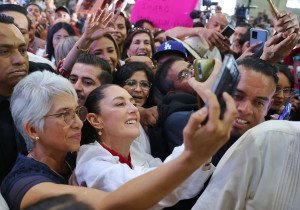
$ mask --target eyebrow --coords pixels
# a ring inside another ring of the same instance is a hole
[[[120,96],[116,97],[112,100],[114,101],[115,100],[126,100],[124,97]],[[135,102],[135,101],[132,96],[129,100],[131,101],[129,102]]]
[[[16,46],[12,44],[0,44],[0,47],[11,48]],[[27,45],[25,43],[21,43],[21,45],[20,43],[18,47],[22,47]]]

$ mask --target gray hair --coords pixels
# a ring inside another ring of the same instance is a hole
[[[53,97],[66,93],[72,95],[77,102],[77,95],[71,83],[66,79],[60,76],[48,71],[37,71],[30,74],[20,81],[15,87],[13,93],[11,97],[11,110],[13,119],[16,126],[18,130],[24,138],[28,151],[32,149],[34,145],[34,141],[29,137],[25,131],[24,126],[27,122],[33,125],[38,131],[42,132],[44,125],[44,117],[49,111],[52,105],[52,101]]]
[[[60,41],[57,45],[55,49],[55,58],[56,62],[58,62],[66,57],[67,55],[74,46],[78,40],[79,38],[76,36],[70,36],[62,39]]]

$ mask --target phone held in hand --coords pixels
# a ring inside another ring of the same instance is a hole
[[[251,28],[250,31],[250,46],[252,46],[256,44],[261,43],[263,46],[264,44],[267,40],[268,35],[268,31],[263,29]]]
[[[213,70],[214,65],[215,63],[214,59],[195,59],[193,63],[194,73],[195,79],[200,82],[203,82],[207,80],[207,79],[210,75]]]
[[[238,68],[237,64],[232,54],[225,55],[223,63],[220,72],[213,85],[212,90],[216,95],[220,105],[221,111],[220,115],[220,119],[222,119],[224,115],[224,113],[226,109],[226,105],[222,95],[223,92],[226,92],[231,95],[235,94],[236,88],[240,79],[240,72]],[[208,106],[208,104],[205,105]]]
[[[291,113],[292,109],[292,105],[289,99],[285,104],[285,105],[282,111],[279,115],[277,119],[278,120],[289,120]]]
[[[229,38],[235,31],[233,27],[229,25],[227,25],[221,32],[222,35]]]

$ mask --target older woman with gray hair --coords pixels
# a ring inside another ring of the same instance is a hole
[[[215,153],[228,138],[234,117],[235,110],[233,101],[229,96],[225,97],[230,111],[225,115],[223,123],[216,120],[220,109],[215,96],[211,92],[203,93],[210,103],[208,125],[198,126],[207,116],[207,108],[197,111],[191,118],[184,132],[186,146],[182,154],[177,158],[164,165],[125,184],[113,192],[108,193],[103,191],[76,186],[67,186],[68,180],[73,169],[66,158],[67,154],[79,150],[80,144],[82,123],[88,114],[83,106],[78,106],[76,93],[69,80],[50,72],[43,72],[35,72],[27,76],[15,86],[11,99],[12,116],[16,126],[25,139],[29,152],[28,156],[19,154],[16,163],[12,170],[4,179],[1,186],[1,193],[11,210],[24,208],[45,198],[65,194],[74,194],[79,201],[89,203],[94,209],[146,209],[152,206],[168,194],[204,163],[211,155]],[[203,138],[204,134],[213,128],[215,134]],[[193,81],[194,86],[199,92],[201,88],[197,82]]]

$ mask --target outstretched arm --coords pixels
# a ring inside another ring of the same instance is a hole
[[[188,123],[183,132],[185,149],[179,157],[166,163],[154,170],[136,178],[128,182],[115,191],[110,193],[88,188],[55,184],[51,183],[42,183],[35,186],[28,190],[22,200],[21,207],[23,208],[44,198],[57,195],[68,193],[74,194],[80,200],[88,203],[97,209],[146,209],[157,203],[180,184],[196,170],[220,148],[228,140],[233,121],[236,115],[236,110],[233,99],[226,93],[222,94],[226,103],[227,110],[222,120],[219,119],[220,109],[216,96],[209,90],[203,90],[201,84],[192,77],[188,82],[204,100],[208,102],[209,106],[201,109],[192,114]],[[202,124],[207,117],[207,122],[204,126]]]

